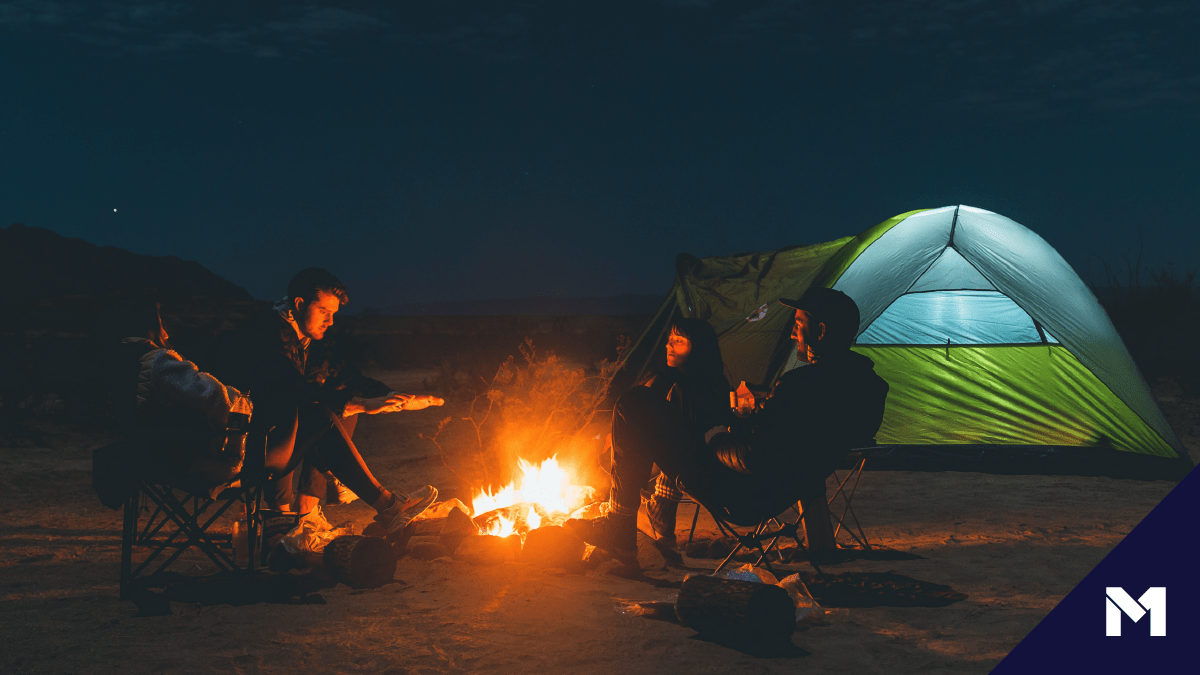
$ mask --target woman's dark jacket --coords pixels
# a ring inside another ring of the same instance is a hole
[[[705,432],[715,426],[727,426],[733,418],[729,404],[728,386],[720,383],[699,383],[678,368],[664,367],[654,378],[649,387],[656,397],[666,398],[670,392],[670,406],[678,410],[691,428],[702,438]]]

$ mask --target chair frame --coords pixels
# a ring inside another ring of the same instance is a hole
[[[861,547],[867,550],[873,549],[852,507],[852,501],[862,476],[865,467],[866,457],[862,457],[857,464],[847,474],[845,478],[838,478],[837,470],[833,472],[834,479],[838,481],[838,485],[834,492],[827,501],[827,506],[832,506],[834,501],[838,496],[842,497],[844,504],[840,516],[830,511],[830,515],[837,523],[834,532],[835,541],[838,534],[843,528]],[[847,493],[843,488],[852,477],[854,480]],[[847,524],[847,515],[853,520],[854,529],[850,528]]]
[[[767,556],[776,546],[780,538],[789,537],[796,541],[799,550],[808,550],[799,537],[799,526],[804,514],[803,506],[798,501],[793,507],[798,514],[793,522],[781,521],[778,516],[764,518],[753,530],[744,535],[739,534],[734,526],[709,511],[722,534],[737,540],[737,545],[712,574],[718,575],[742,549],[757,549],[760,554],[755,564],[764,566],[774,574]],[[863,549],[872,550],[871,546],[851,505],[865,467],[865,456],[842,478],[834,470],[833,475],[838,484],[826,502],[829,507],[839,496],[845,501],[840,516],[830,511],[829,516],[837,522],[834,532],[835,544],[837,535],[844,529]],[[681,503],[690,503],[696,506],[688,538],[687,546],[693,541],[702,504],[689,496],[685,496]],[[808,556],[809,562],[817,572],[821,573],[819,565]],[[854,530],[848,525],[847,516],[853,520]],[[853,482],[847,491],[846,486],[852,478]],[[764,548],[763,542],[770,540]],[[772,525],[777,529],[769,530]],[[779,554],[781,563],[784,558]]]
[[[262,555],[256,557],[264,514],[261,509],[262,483],[227,488],[215,497],[144,479],[138,479],[136,493],[124,503],[120,584],[120,599],[129,599],[136,583],[163,572],[186,551],[195,548],[204,553],[222,572],[241,572],[253,581],[256,566]],[[232,534],[214,534],[208,530],[223,515],[238,503],[246,509],[248,553],[246,564],[241,566],[236,559]],[[139,562],[134,560],[135,548],[149,549],[149,554]],[[150,571],[146,572],[168,550],[174,551]],[[142,512],[148,512],[149,516],[142,522]]]

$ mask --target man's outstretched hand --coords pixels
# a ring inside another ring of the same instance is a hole
[[[444,399],[438,397],[427,395],[412,395],[403,406],[403,410],[411,411],[424,409],[429,407],[442,406],[444,403]]]
[[[388,396],[368,399],[360,398],[354,398],[346,405],[343,416],[347,417],[359,414],[373,414],[397,412],[403,410],[420,410],[432,406],[440,406],[444,404],[444,399],[427,395],[415,395],[392,392]]]

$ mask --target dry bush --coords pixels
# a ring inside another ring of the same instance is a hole
[[[463,482],[473,487],[500,486],[512,480],[520,457],[535,463],[556,455],[560,464],[570,469],[580,482],[593,485],[607,482],[607,474],[597,465],[610,421],[609,393],[613,378],[619,368],[618,359],[601,361],[589,369],[570,364],[550,351],[539,353],[530,338],[519,346],[520,359],[509,356],[488,379],[479,378],[473,389],[467,415],[457,420],[444,418],[433,436],[421,436],[438,446],[443,461]],[[446,431],[453,425],[466,425],[457,430],[458,443],[446,442]],[[628,345],[628,339],[621,339],[617,354]]]
[[[1127,273],[1123,276],[1104,266],[1105,286],[1092,286],[1138,366],[1147,379],[1168,378],[1176,382],[1187,396],[1200,395],[1200,354],[1194,347],[1196,335],[1200,333],[1200,304],[1194,288],[1196,270],[1188,270],[1180,274],[1170,267],[1147,273],[1140,264],[1140,252],[1135,260],[1127,260]]]

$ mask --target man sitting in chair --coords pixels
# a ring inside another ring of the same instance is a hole
[[[568,528],[589,543],[609,552],[627,565],[636,566],[636,516],[640,501],[640,489],[648,480],[652,462],[670,476],[677,476],[684,490],[713,513],[738,524],[750,524],[779,513],[802,497],[819,490],[823,497],[825,479],[853,447],[869,442],[881,425],[888,384],[875,373],[872,360],[850,350],[860,319],[857,305],[845,292],[813,287],[801,299],[780,301],[796,311],[791,337],[796,342],[798,359],[806,364],[783,375],[761,409],[725,433],[716,433],[705,446],[697,447],[683,437],[669,432],[669,426],[649,409],[635,409],[619,399],[614,409],[612,485],[609,514],[596,519],[568,521]]]
[[[269,310],[251,319],[227,344],[218,375],[249,394],[254,402],[258,428],[272,428],[267,439],[267,465],[277,477],[266,494],[269,507],[289,511],[292,506],[292,472],[302,464],[301,493],[294,509],[302,514],[313,512],[326,492],[325,476],[331,474],[378,512],[375,519],[389,535],[395,534],[436,500],[437,490],[429,484],[410,493],[394,493],[380,485],[350,441],[358,415],[422,409],[444,403],[438,397],[401,394],[381,382],[364,376],[354,365],[342,357],[326,333],[341,305],[349,300],[345,286],[327,270],[309,267],[296,275],[288,285],[288,295]]]

